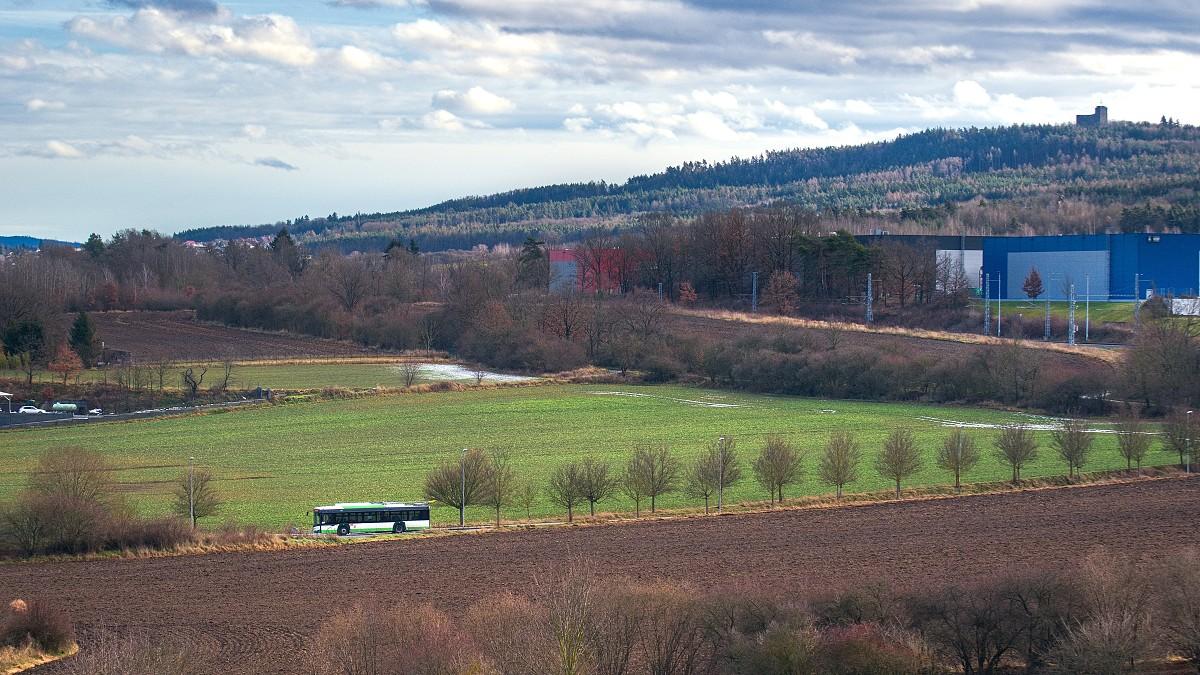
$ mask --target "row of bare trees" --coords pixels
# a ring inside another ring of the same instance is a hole
[[[590,457],[566,461],[554,467],[544,485],[516,476],[509,453],[504,450],[464,450],[458,461],[449,460],[428,473],[425,484],[425,497],[458,510],[462,525],[467,505],[485,506],[492,510],[498,527],[503,509],[520,506],[528,519],[541,496],[567,513],[569,523],[577,510],[585,506],[593,517],[599,504],[621,494],[633,503],[636,518],[647,501],[653,514],[661,497],[678,492],[703,502],[708,514],[715,500],[718,510],[723,507],[725,491],[743,480],[743,467],[736,438],[723,435],[690,462],[681,461],[666,445],[637,446],[623,464]],[[785,500],[785,489],[803,480],[807,451],[778,434],[769,434],[748,466],[756,482],[765,490],[772,506]],[[819,482],[834,489],[837,500],[842,498],[845,487],[861,479],[865,461],[862,446],[854,433],[838,429],[818,452],[815,474]],[[874,473],[893,484],[898,499],[904,483],[925,469],[927,457],[910,430],[901,428],[891,431],[873,459]],[[1067,419],[1050,432],[1049,446],[1073,480],[1091,458],[1095,436],[1082,420]],[[947,434],[933,456],[934,465],[954,478],[955,491],[961,491],[963,478],[974,470],[984,456],[975,438],[962,428],[954,428]],[[1017,484],[1025,467],[1039,458],[1041,445],[1029,426],[1011,425],[1003,427],[992,440],[993,456],[1011,471],[1012,481]],[[1138,417],[1127,414],[1116,426],[1117,448],[1129,467],[1140,466],[1150,450],[1152,435]],[[1190,455],[1190,416],[1185,414],[1171,417],[1163,429],[1163,449],[1179,452],[1181,465]]]
[[[1200,593],[1200,557],[1191,549],[1147,564],[1100,550],[1062,569],[1016,570],[963,586],[938,578],[900,594],[883,579],[862,579],[856,588],[837,592],[810,591],[804,596],[750,578],[734,586],[638,581],[605,573],[607,567],[584,557],[555,562],[555,571],[538,574],[525,592],[502,591],[453,614],[426,605],[361,604],[337,609],[317,631],[311,672],[321,675],[391,675],[400,673],[614,675],[705,675],[886,673],[892,675],[1028,673],[1154,673],[1200,665]]]

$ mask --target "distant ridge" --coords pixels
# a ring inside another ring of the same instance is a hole
[[[202,241],[270,235],[284,225],[305,244],[351,250],[381,250],[392,239],[415,239],[423,250],[470,247],[477,244],[519,243],[528,235],[568,239],[593,226],[620,230],[639,214],[659,211],[687,217],[709,211],[779,204],[799,206],[817,212],[856,216],[926,209],[975,200],[1029,204],[1038,198],[1131,206],[1147,198],[1185,199],[1184,208],[1200,207],[1200,128],[1175,124],[1113,122],[1102,126],[1036,125],[955,129],[936,128],[899,137],[891,141],[850,146],[769,151],[757,156],[717,162],[691,162],[617,183],[595,182],[547,185],[482,196],[469,196],[410,211],[297,218],[268,225],[198,228],[177,233],[178,238]]]
[[[80,243],[62,241],[49,239],[43,239],[27,236],[18,235],[14,236],[0,236],[0,250],[5,250],[26,249],[35,250],[43,247],[47,245],[53,245],[73,247],[81,247]]]

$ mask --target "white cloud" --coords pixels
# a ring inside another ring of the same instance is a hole
[[[34,98],[26,101],[26,109],[31,112],[50,111],[65,110],[66,104],[60,101],[50,101],[39,98]]]
[[[242,127],[242,134],[249,139],[256,140],[263,138],[266,134],[267,130],[265,126],[254,124],[247,124]]]
[[[422,117],[422,126],[426,129],[457,132],[464,130],[465,125],[463,120],[449,111],[443,110],[436,110],[427,114]]]
[[[725,111],[731,111],[739,108],[739,104],[737,98],[728,92],[724,91],[713,93],[706,90],[693,90],[691,94],[691,99],[702,107],[710,108]]]
[[[843,105],[845,111],[849,113],[861,115],[878,115],[878,110],[868,102],[858,99],[846,99]]]
[[[126,48],[155,53],[180,53],[195,57],[213,57],[227,59],[251,59],[293,66],[307,66],[317,62],[318,54],[308,36],[291,17],[274,14],[234,17],[225,12],[219,13],[213,22],[189,20],[181,15],[152,8],[143,8],[128,17],[76,17],[67,23],[67,29],[75,35],[95,39]]]
[[[805,32],[785,30],[763,30],[762,35],[769,44],[785,47],[795,51],[798,57],[818,57],[824,59],[831,59],[842,65],[849,65],[854,63],[862,56],[862,51],[857,48],[832,41],[818,36],[810,32]]]
[[[531,56],[556,51],[557,39],[550,35],[507,32],[490,23],[467,23],[457,22],[449,24],[430,19],[419,19],[412,22],[396,24],[391,31],[394,37],[409,46],[431,51],[477,52],[492,56]]]
[[[914,46],[891,51],[885,54],[885,58],[891,58],[900,63],[912,65],[922,65],[926,66],[942,62],[971,59],[975,54],[972,49],[959,45],[933,45],[931,46]]]
[[[592,118],[588,117],[572,117],[564,119],[563,126],[567,131],[574,133],[581,133],[589,128],[593,126],[594,122]]]
[[[373,71],[384,67],[387,61],[377,53],[352,45],[344,45],[337,52],[338,61],[341,66],[350,71],[361,72]]]
[[[972,80],[957,81],[953,88],[953,94],[955,102],[961,106],[974,107],[978,107],[987,106],[991,101],[991,97],[985,88],[977,82]]]
[[[775,100],[765,100],[764,104],[768,112],[775,116],[789,121],[796,122],[806,127],[820,130],[829,129],[828,123],[823,119],[811,108],[804,106],[791,106],[781,101]]]
[[[730,127],[721,116],[706,110],[702,110],[685,115],[691,131],[699,136],[710,140],[724,142],[736,140],[739,138],[739,133]]]
[[[54,159],[79,159],[85,156],[83,152],[73,145],[59,140],[48,140],[42,148],[36,148],[30,151],[29,154]]]
[[[512,111],[516,107],[510,99],[494,94],[479,86],[475,86],[464,92],[459,92],[452,90],[443,90],[436,93],[433,98],[433,106],[440,109],[486,115],[500,114]]]
[[[332,4],[339,7],[364,8],[368,9],[386,7],[404,8],[423,7],[427,5],[426,0],[333,0]]]

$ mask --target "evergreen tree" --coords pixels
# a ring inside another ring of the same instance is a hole
[[[298,275],[303,269],[303,259],[299,250],[286,227],[283,227],[270,244],[271,251],[277,262],[284,266],[292,276]]]
[[[92,320],[86,312],[80,311],[72,324],[69,335],[69,343],[72,350],[78,355],[83,367],[89,368],[94,364],[98,354],[98,341]]]
[[[1029,273],[1024,281],[1022,288],[1028,298],[1035,299],[1043,293],[1044,289],[1042,280],[1036,268],[1031,268]]]
[[[549,282],[549,267],[547,255],[544,249],[545,243],[527,235],[518,258],[518,281],[523,285],[529,288],[545,288]]]
[[[410,238],[408,249],[409,253],[415,256],[419,254],[420,250],[414,238]]]
[[[95,233],[91,233],[84,244],[82,248],[94,258],[99,258],[102,253],[104,252],[105,246],[101,237]]]

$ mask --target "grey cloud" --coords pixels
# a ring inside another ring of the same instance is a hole
[[[219,4],[213,0],[107,0],[109,6],[136,9],[151,8],[193,15],[214,15],[220,10]]]
[[[273,157],[262,157],[254,160],[253,164],[259,166],[287,171],[297,171],[298,167],[288,163],[280,159]]]

